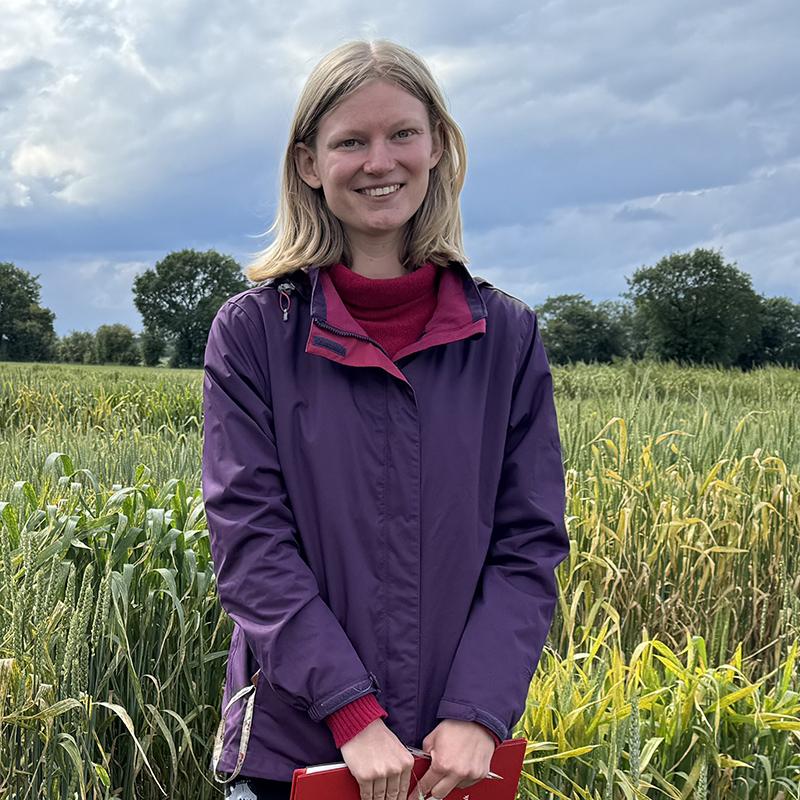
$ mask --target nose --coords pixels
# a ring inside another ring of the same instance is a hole
[[[390,149],[385,142],[380,141],[370,145],[365,162],[363,167],[365,172],[378,175],[388,173],[394,168],[395,162],[391,154]]]

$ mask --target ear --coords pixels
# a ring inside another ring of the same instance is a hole
[[[300,176],[303,181],[312,188],[317,189],[321,187],[322,183],[317,172],[316,157],[314,151],[304,143],[299,142],[294,145],[294,155],[295,165]]]
[[[432,169],[437,165],[443,153],[443,145],[442,124],[441,120],[437,120],[432,131],[432,149],[429,164],[430,164],[429,168]]]

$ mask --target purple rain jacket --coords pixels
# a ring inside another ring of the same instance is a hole
[[[214,318],[204,356],[202,490],[220,601],[234,624],[222,704],[230,709],[220,726],[219,771],[244,775],[290,781],[295,767],[342,761],[324,717],[371,691],[389,714],[384,722],[406,746],[417,747],[442,718],[478,721],[506,740],[522,714],[558,599],[555,568],[570,552],[565,522],[565,483],[551,374],[533,309],[453,261],[441,271],[436,309],[419,339],[390,357],[353,318],[338,295],[325,267],[312,266],[244,291],[226,300]],[[250,689],[252,727],[245,718],[243,700]]]

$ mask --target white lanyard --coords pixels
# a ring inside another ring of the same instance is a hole
[[[242,688],[231,697],[222,714],[215,737],[213,749],[212,764],[212,773],[215,781],[224,784],[229,782],[236,778],[240,771],[244,761],[250,736],[256,688],[255,682],[258,678],[260,670],[253,677],[254,682]],[[217,773],[217,768],[223,748],[224,726],[229,710],[234,703],[245,696],[248,697],[243,719],[236,764],[233,773],[226,778],[221,778]]]

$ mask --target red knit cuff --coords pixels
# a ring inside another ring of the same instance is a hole
[[[333,734],[335,745],[338,749],[346,742],[351,739],[376,719],[388,717],[388,713],[378,702],[374,693],[369,693],[349,703],[326,717],[325,721]]]

